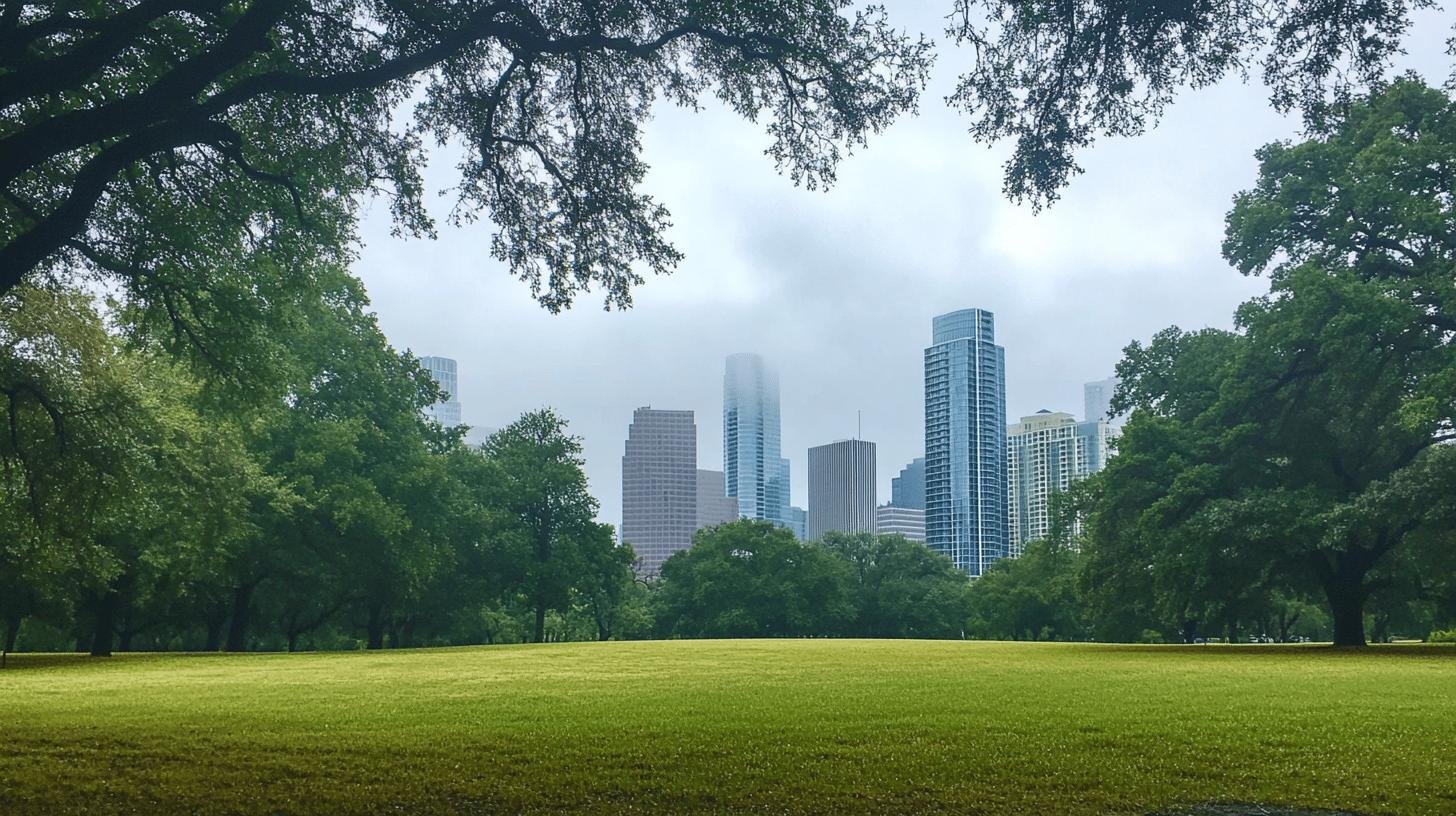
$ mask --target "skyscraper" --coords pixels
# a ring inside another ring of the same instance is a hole
[[[873,442],[854,439],[813,447],[808,450],[808,483],[807,538],[813,540],[832,530],[847,532],[874,532],[876,499],[876,448]]]
[[[892,495],[890,504],[897,507],[925,510],[925,457],[917,457],[900,471],[899,475],[892,478]]]
[[[1104,466],[1107,455],[1108,422],[1101,420],[1079,422],[1069,413],[1044,410],[1023,419],[1008,429],[1008,461],[1010,554],[1019,557],[1026,543],[1044,537],[1050,529],[1049,503],[1052,495],[1065,490],[1075,481],[1098,471]]]
[[[726,495],[725,480],[723,471],[697,469],[697,515],[696,528],[699,529],[733,521],[739,518],[737,500]]]
[[[925,477],[927,545],[951,557],[955,565],[978,577],[996,560],[1008,555],[1004,349],[994,343],[994,317],[990,311],[968,308],[933,318],[932,345],[925,349]]]
[[[1119,381],[1115,376],[1102,380],[1089,382],[1084,385],[1084,419],[1088,421],[1105,420],[1112,424],[1113,418],[1109,416],[1111,401]]]
[[[698,524],[698,472],[696,468],[696,432],[693,411],[640,408],[634,411],[622,461],[622,540],[632,545],[639,560],[638,574],[655,575],[670,555],[689,546]]]
[[[444,399],[425,408],[425,413],[446,428],[453,428],[461,424],[461,405],[458,398],[457,364],[454,359],[434,356],[424,356],[419,358],[420,365],[430,374],[445,394]]]
[[[878,534],[900,534],[913,541],[925,542],[925,513],[923,509],[901,507],[891,504],[878,506],[875,511],[875,529]]]
[[[727,495],[737,499],[739,516],[746,518],[764,519],[785,525],[789,522],[789,462],[781,457],[779,395],[779,382],[776,372],[767,366],[758,354],[732,354],[726,361],[724,379],[724,469]]]

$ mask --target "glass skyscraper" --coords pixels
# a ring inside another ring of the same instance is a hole
[[[896,507],[925,510],[925,458],[916,457],[892,479],[892,496],[890,504]]]
[[[724,469],[727,495],[736,499],[740,517],[767,520],[790,527],[788,460],[781,457],[779,393],[778,375],[756,354],[744,353],[729,356],[725,363],[723,410],[724,444]]]
[[[446,428],[453,428],[461,424],[461,404],[458,399],[457,363],[454,359],[434,356],[424,356],[419,358],[420,364],[433,378],[445,394],[445,399],[425,408],[426,414]]]
[[[1004,349],[994,343],[994,315],[982,309],[965,309],[933,318],[932,345],[925,349],[925,465],[926,537],[928,546],[949,556],[957,566],[978,578],[993,562],[1009,554],[1006,414]]]

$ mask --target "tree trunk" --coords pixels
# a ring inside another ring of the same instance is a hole
[[[203,651],[210,652],[218,651],[221,647],[222,639],[222,631],[224,627],[225,618],[218,617],[206,621],[207,632]]]
[[[295,632],[289,632],[287,635],[287,650],[289,653],[293,653],[297,651],[297,644],[299,633]]]
[[[119,594],[113,591],[106,591],[98,600],[96,604],[96,615],[94,631],[89,654],[93,657],[110,657],[112,653],[115,625],[116,610],[119,600]]]
[[[229,652],[242,652],[247,650],[247,632],[250,615],[251,598],[256,586],[256,581],[250,581],[239,585],[235,590],[233,595],[230,620],[225,650]]]
[[[1364,626],[1364,609],[1367,593],[1364,583],[1366,569],[1352,563],[1353,559],[1347,557],[1339,559],[1338,565],[1323,583],[1334,626],[1334,647],[1362,647],[1366,645]]]
[[[367,632],[367,648],[371,650],[382,649],[384,644],[385,624],[382,606],[377,604],[371,604],[368,611]]]
[[[546,609],[544,604],[538,604],[535,609],[534,632],[534,642],[539,643],[544,642],[544,624],[546,613]]]
[[[14,651],[23,618],[18,615],[8,616],[6,623],[6,629],[4,637],[3,652],[9,653]]]

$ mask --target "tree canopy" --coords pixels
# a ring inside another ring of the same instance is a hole
[[[1337,645],[1364,644],[1366,602],[1413,570],[1412,557],[1432,566],[1449,561],[1456,487],[1456,350],[1449,325],[1453,279],[1451,173],[1456,164],[1456,132],[1451,99],[1410,79],[1352,105],[1349,114],[1301,145],[1272,145],[1262,150],[1260,183],[1239,197],[1228,221],[1227,254],[1242,270],[1270,272],[1271,293],[1246,303],[1236,315],[1241,333],[1164,331],[1145,347],[1134,342],[1118,369],[1123,382],[1114,409],[1134,409],[1115,457],[1099,480],[1103,490],[1090,525],[1093,570],[1110,578],[1103,592],[1138,584],[1159,601],[1164,616],[1221,618],[1279,592],[1319,592],[1329,604]]]
[[[300,302],[328,295],[318,270],[347,262],[353,253],[359,205],[374,195],[388,200],[398,234],[432,235],[421,173],[429,144],[462,143],[452,220],[494,224],[489,251],[552,312],[596,289],[609,307],[626,307],[643,274],[671,272],[682,255],[666,238],[669,211],[643,191],[642,127],[659,101],[695,108],[709,97],[767,128],[770,158],[796,182],[812,188],[832,184],[841,157],[917,105],[934,55],[927,39],[898,30],[885,10],[838,0],[583,3],[480,0],[460,3],[116,0],[77,4],[5,2],[0,8],[0,296],[24,281],[101,279],[144,315],[194,344],[212,345],[221,363],[239,342],[264,343]],[[1076,171],[1075,154],[1101,133],[1130,136],[1151,125],[1180,88],[1203,86],[1260,61],[1278,107],[1323,111],[1355,86],[1379,82],[1422,0],[1288,3],[956,0],[947,33],[976,59],[947,101],[969,113],[973,138],[1015,141],[1005,186],[1012,197],[1049,202]]]

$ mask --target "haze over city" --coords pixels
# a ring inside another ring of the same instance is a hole
[[[966,135],[966,120],[940,103],[970,59],[964,50],[943,49],[917,116],[903,118],[840,165],[837,184],[826,193],[799,189],[774,170],[763,129],[710,102],[700,114],[661,103],[645,134],[646,190],[672,212],[671,240],[687,255],[676,273],[638,286],[630,311],[602,312],[600,296],[588,293],[564,314],[550,315],[489,254],[490,224],[449,225],[449,197],[434,199],[438,240],[400,240],[391,236],[387,207],[376,201],[364,224],[364,247],[354,269],[365,282],[387,337],[400,348],[457,359],[465,423],[500,428],[527,410],[549,405],[562,413],[585,442],[586,470],[604,522],[620,524],[620,459],[634,407],[695,410],[700,467],[722,468],[722,361],[733,352],[758,352],[781,373],[783,453],[792,462],[792,503],[805,507],[806,448],[856,434],[856,411],[863,412],[863,437],[879,444],[879,495],[888,496],[890,478],[923,449],[922,354],[934,315],[971,306],[995,312],[998,343],[1006,347],[1008,422],[1043,408],[1082,414],[1082,383],[1110,376],[1126,345],[1168,326],[1229,328],[1236,305],[1267,290],[1267,279],[1241,277],[1221,258],[1222,223],[1233,195],[1253,184],[1260,145],[1299,135],[1300,118],[1274,113],[1258,77],[1183,93],[1158,126],[1137,139],[1104,139],[1077,154],[1084,171],[1045,212],[1006,201],[1000,175],[1010,147],[983,148]],[[1400,66],[1443,78],[1449,22],[1430,11],[1416,15]],[[944,27],[940,8],[891,9],[900,27],[936,34]],[[435,148],[426,187],[440,190],[454,179],[457,148]]]

